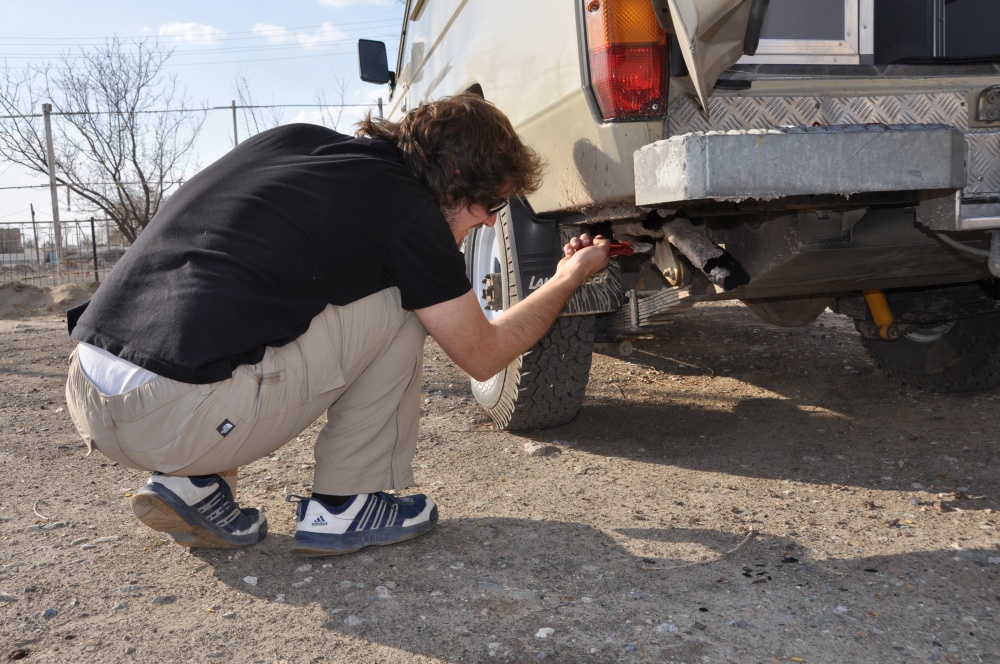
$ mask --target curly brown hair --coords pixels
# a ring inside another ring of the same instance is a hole
[[[522,142],[507,117],[492,104],[476,94],[468,92],[434,101],[421,103],[396,122],[369,115],[358,124],[357,135],[386,139],[395,144],[413,173],[437,194],[445,205],[489,204],[509,196],[531,194],[540,187],[542,164],[536,153]]]

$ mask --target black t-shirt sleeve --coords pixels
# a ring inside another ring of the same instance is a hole
[[[437,209],[427,209],[424,213],[418,214],[396,235],[386,264],[389,280],[400,288],[402,308],[412,310],[427,307],[459,297],[472,289],[466,273],[464,256],[456,245],[454,237]]]

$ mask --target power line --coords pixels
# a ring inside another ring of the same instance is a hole
[[[132,115],[205,112],[217,110],[269,109],[274,108],[364,108],[375,106],[375,102],[348,104],[344,103],[310,104],[251,104],[247,105],[233,104],[192,108],[147,110],[138,110],[125,113],[117,111],[51,111],[50,116],[112,115]],[[0,119],[22,119],[44,117],[44,113],[28,113],[13,115],[1,115]]]
[[[350,35],[333,39],[304,43],[298,41],[291,43],[277,43],[254,45],[241,45],[229,47],[184,49],[179,48],[180,45],[170,46],[173,50],[171,56],[184,57],[197,56],[214,53],[229,53],[263,51],[276,51],[292,49],[313,48],[320,48],[355,43],[356,38]],[[42,58],[65,58],[71,60],[75,60],[87,57],[87,54],[59,53],[44,53],[32,52],[27,54],[0,53],[1,58],[15,60],[32,60]],[[399,33],[391,33],[387,35],[380,35],[388,38],[394,37],[398,39]],[[190,43],[186,41],[182,44]],[[10,46],[1,44],[0,46]]]
[[[288,60],[327,58],[332,56],[352,54],[352,50],[328,52],[305,55],[281,57],[230,60],[203,62],[191,62],[187,63],[169,62],[164,64],[165,68],[180,67],[235,64],[261,62],[272,62]],[[9,67],[14,71],[26,71],[29,67]]]
[[[263,33],[295,34],[299,31],[316,31],[325,30],[329,27],[335,28],[352,25],[371,26],[384,23],[388,25],[398,26],[401,20],[397,18],[337,23],[326,23],[314,26],[303,26],[286,28],[279,26],[258,30],[236,31],[223,33],[218,39],[252,39]],[[63,44],[49,40],[60,40],[71,39],[83,42],[92,41],[96,44],[107,40],[108,36],[96,37],[71,37],[67,36],[53,37],[20,37],[0,35],[0,40],[16,40],[49,42],[43,45],[60,45],[79,46],[87,44],[76,43]],[[122,40],[149,40],[158,38],[157,36],[141,35],[139,36],[115,36]],[[251,35],[247,37],[230,37],[230,35],[244,35]],[[169,35],[161,35],[158,37],[169,37]],[[211,39],[216,37],[205,37],[205,39]]]

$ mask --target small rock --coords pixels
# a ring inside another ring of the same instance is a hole
[[[171,604],[177,601],[177,597],[173,595],[158,595],[152,600],[154,604],[161,605]]]
[[[377,586],[375,589],[377,595],[380,599],[384,599],[391,598],[390,592],[388,588],[384,586]]]
[[[557,454],[561,451],[559,447],[550,444],[530,442],[525,442],[522,446],[527,455],[535,457],[549,456]]]
[[[41,617],[46,620],[54,618],[58,615],[58,611],[50,608],[42,612]]]
[[[0,593],[0,601],[5,602],[17,602],[18,598],[16,596],[5,593]]]
[[[73,540],[70,543],[71,546],[75,546],[83,544],[89,541],[89,538],[85,537],[81,537]]]
[[[81,546],[82,551],[83,550],[92,550],[97,548],[97,545],[93,543],[86,543]]]
[[[295,571],[297,573],[304,573],[308,572],[312,570],[312,564],[303,564],[296,568]]]
[[[254,576],[245,576],[243,579],[244,583],[253,586],[258,586],[258,578]]]
[[[120,588],[120,592],[124,594],[133,594],[141,592],[146,588],[140,585],[130,585]]]
[[[849,611],[848,608],[842,605],[838,605],[836,608],[836,612],[841,613],[846,613]]]
[[[533,590],[512,588],[505,592],[508,596],[517,601],[538,602],[538,597]]]
[[[222,651],[214,651],[206,654],[206,658],[216,659],[217,658],[223,658],[226,654]]]
[[[221,617],[225,619],[233,619],[237,616],[235,612],[227,612],[222,614],[221,613]]]
[[[58,521],[55,522],[30,526],[26,528],[26,532],[36,532],[49,531],[65,527],[69,525],[67,521]]]
[[[128,655],[134,654],[137,650],[135,647],[131,646],[125,648],[124,653]]]
[[[662,623],[656,627],[656,631],[660,633],[669,633],[673,634],[678,632],[678,628],[674,625],[669,623]]]
[[[112,610],[115,611],[123,609],[127,607],[128,606],[128,602],[124,601],[119,601],[113,606]]]
[[[546,627],[538,630],[535,636],[537,638],[543,639],[553,635],[555,631],[554,628]]]
[[[990,564],[1000,565],[1000,557],[989,557],[987,561]]]
[[[348,626],[357,626],[363,624],[364,620],[358,616],[354,615],[350,615],[344,620],[344,624]]]
[[[120,537],[116,535],[114,536],[107,536],[95,539],[93,542],[95,544],[100,544],[118,541]]]

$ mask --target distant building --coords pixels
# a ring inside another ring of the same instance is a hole
[[[23,252],[23,248],[22,235],[20,229],[12,228],[0,229],[0,253],[19,253]]]

